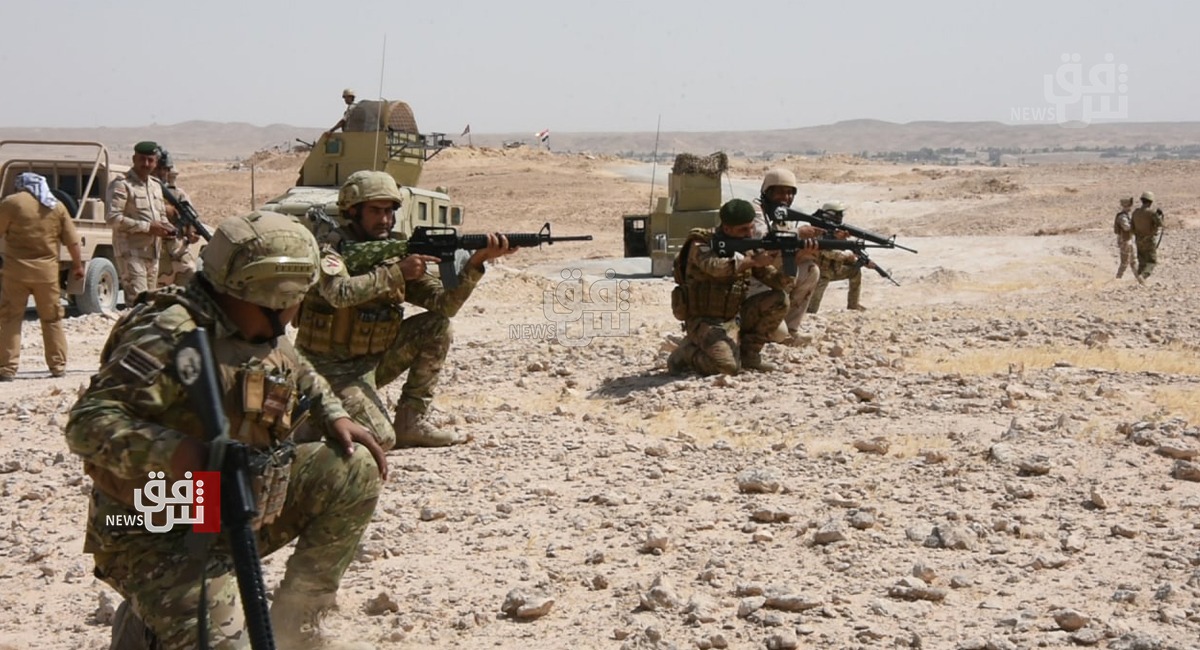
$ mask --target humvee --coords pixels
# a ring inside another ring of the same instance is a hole
[[[668,197],[659,197],[651,215],[624,215],[624,257],[651,257],[651,276],[659,277],[672,275],[674,258],[693,228],[715,228],[719,223],[719,211],[721,204],[721,175],[727,170],[727,159],[722,152],[703,158],[688,154],[678,154],[668,180]]]
[[[337,200],[340,188],[350,174],[363,170],[381,170],[394,177],[405,200],[396,216],[395,232],[407,236],[418,226],[460,226],[465,218],[463,206],[453,204],[442,188],[432,191],[416,187],[424,164],[443,149],[453,145],[442,133],[419,134],[411,108],[405,102],[364,100],[356,103],[350,109],[343,132],[322,135],[313,145],[301,168],[297,185],[264,204],[261,208],[312,220],[311,210],[316,209],[331,217],[338,215]]]
[[[16,176],[27,171],[45,176],[53,194],[66,208],[72,217],[81,240],[82,259],[85,265],[85,276],[81,281],[70,276],[70,256],[65,246],[60,249],[60,280],[64,296],[83,314],[112,310],[116,307],[119,285],[114,256],[112,232],[105,221],[105,194],[109,181],[128,171],[128,166],[111,166],[107,149],[98,142],[80,141],[0,140],[0,199],[14,192]],[[0,256],[4,251],[4,241],[0,238]]]

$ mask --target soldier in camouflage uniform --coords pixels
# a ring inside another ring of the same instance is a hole
[[[425,265],[439,261],[434,257],[423,255],[399,255],[381,261],[352,276],[342,255],[344,247],[363,242],[387,242],[393,235],[395,212],[404,200],[393,178],[384,172],[361,171],[350,175],[339,194],[339,208],[344,224],[321,234],[322,257],[320,278],[304,300],[298,319],[297,346],[332,386],[355,419],[374,432],[383,448],[447,446],[466,442],[469,438],[435,426],[429,419],[433,393],[452,340],[450,319],[458,312],[484,274],[484,261],[512,252],[503,237],[489,235],[489,246],[474,253],[460,274],[458,287],[446,291],[440,280],[427,274]],[[378,390],[396,379],[407,370],[409,375],[404,383],[394,419],[390,420]],[[424,308],[426,312],[404,319],[404,302]]]
[[[352,420],[324,380],[290,346],[283,327],[317,276],[318,248],[307,228],[282,214],[257,213],[224,220],[202,255],[203,269],[186,288],[169,287],[146,295],[114,327],[100,357],[101,367],[71,411],[65,438],[93,481],[84,550],[94,556],[95,574],[125,597],[114,621],[112,648],[197,648],[201,576],[208,574],[209,637],[215,648],[248,648],[226,536],[220,536],[209,551],[206,569],[184,544],[190,527],[177,525],[164,533],[153,533],[140,526],[110,526],[111,516],[136,517],[135,491],[145,486],[149,472],[165,472],[168,479],[179,480],[188,472],[206,469],[207,446],[202,425],[176,373],[174,354],[182,335],[202,325],[209,332],[231,437],[249,445],[256,456],[276,458],[287,495],[256,493],[256,503],[279,503],[256,533],[259,551],[266,556],[297,539],[282,582],[275,593],[271,614],[281,648],[318,648],[314,620],[333,605],[340,580],[374,511],[387,461],[369,431]],[[291,438],[297,404],[306,398],[312,404],[310,421],[325,430],[328,441],[296,444]]]
[[[782,331],[772,334],[771,340],[792,345],[802,345],[804,340],[798,331],[808,304],[821,276],[815,250],[799,251],[795,257],[796,271],[788,298],[788,310],[783,321],[786,326],[786,337]],[[760,238],[766,236],[772,227],[769,220],[777,207],[791,207],[797,193],[798,185],[794,173],[785,168],[773,168],[765,174],[761,187],[760,202],[763,214],[756,218],[753,237]],[[813,226],[784,223],[773,226],[793,232],[800,238],[816,238],[822,235],[823,231]],[[754,296],[769,289],[753,279],[749,295]],[[777,265],[782,268],[781,260]]]
[[[837,251],[832,250],[820,252],[820,279],[808,304],[807,311],[814,314],[818,312],[824,293],[831,282],[848,280],[847,309],[864,311],[865,307],[861,303],[862,269],[864,265],[853,251]],[[844,218],[845,206],[839,201],[825,203],[821,210],[831,221],[840,225]],[[865,266],[874,270],[875,262],[868,262]]]
[[[1152,192],[1146,191],[1140,196],[1141,206],[1134,210],[1131,216],[1132,226],[1137,254],[1137,271],[1136,278],[1139,283],[1143,283],[1152,274],[1157,262],[1157,246],[1164,224],[1164,216],[1162,210],[1153,207],[1154,196]]]
[[[1136,278],[1137,260],[1133,240],[1132,220],[1130,210],[1133,204],[1133,197],[1120,199],[1121,210],[1115,215],[1113,229],[1116,236],[1119,255],[1119,266],[1115,277],[1120,280],[1127,268],[1135,270]]]
[[[697,229],[692,231],[677,257],[675,265],[677,286],[671,299],[675,317],[682,319],[687,338],[668,358],[668,369],[673,375],[693,370],[703,375],[721,374],[734,375],[745,369],[771,371],[776,369],[775,365],[761,358],[761,351],[788,311],[788,297],[793,281],[776,266],[778,255],[769,251],[756,251],[727,258],[718,257],[712,247],[714,237],[720,236],[738,239],[750,238],[754,231],[755,210],[749,202],[734,198],[721,207],[719,231]],[[771,289],[749,297],[749,285],[752,277]]]

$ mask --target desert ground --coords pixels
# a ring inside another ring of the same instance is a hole
[[[902,286],[864,275],[864,312],[845,311],[845,283],[832,285],[818,314],[804,319],[809,345],[765,349],[781,371],[712,378],[667,376],[664,359],[680,329],[669,313],[670,280],[594,274],[621,253],[621,215],[646,212],[652,189],[616,158],[467,148],[443,152],[429,163],[421,185],[443,186],[468,209],[466,231],[529,231],[551,221],[556,234],[594,234],[595,241],[520,251],[492,268],[454,323],[456,338],[435,403],[473,442],[456,448],[391,452],[392,475],[340,593],[340,609],[325,622],[331,635],[388,648],[922,648],[992,649],[1087,646],[1117,649],[1200,648],[1200,309],[1196,256],[1200,255],[1199,164],[1186,162],[993,168],[888,166],[848,157],[794,158],[780,162],[799,174],[801,210],[840,198],[850,223],[888,234],[921,252],[874,251]],[[66,378],[48,377],[35,317],[25,323],[22,371],[0,396],[0,648],[107,648],[116,593],[92,576],[90,558],[81,552],[89,480],[63,442],[62,427],[79,390],[87,384],[114,318],[96,314],[67,320],[72,357]],[[586,269],[582,282],[620,284],[628,327],[580,342],[547,338],[545,300],[572,269]],[[1110,225],[1119,199],[1153,189],[1168,218],[1158,269],[1145,286],[1114,277],[1118,257]],[[209,222],[250,208],[248,166],[196,162],[183,165],[180,183]],[[258,203],[291,185],[301,160],[293,155],[263,156],[255,164]],[[738,159],[729,188],[752,186],[768,165]],[[288,550],[266,559],[269,589],[280,579]]]

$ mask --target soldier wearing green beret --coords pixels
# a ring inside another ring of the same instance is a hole
[[[460,274],[458,287],[447,291],[440,280],[426,273],[426,266],[439,260],[435,257],[415,254],[383,260],[364,270],[356,268],[353,275],[341,253],[346,244],[387,240],[394,236],[395,214],[404,199],[394,179],[385,172],[362,171],[351,174],[339,193],[339,207],[344,224],[321,234],[322,255],[320,278],[304,300],[298,319],[297,346],[331,384],[353,417],[376,435],[384,448],[446,446],[467,442],[467,437],[439,427],[430,419],[433,394],[452,339],[450,318],[458,312],[484,274],[486,261],[514,252],[502,236],[489,235],[489,247],[475,251]],[[389,419],[378,390],[408,371],[394,419]],[[404,302],[424,308],[424,313],[404,318]]]
[[[682,374],[690,370],[706,375],[719,374],[733,375],[745,369],[771,371],[777,368],[761,356],[762,349],[779,326],[788,310],[788,296],[794,281],[776,266],[778,253],[760,250],[720,258],[713,249],[713,240],[717,235],[741,240],[754,235],[756,212],[750,202],[735,198],[721,206],[719,230],[695,229],[690,233],[675,260],[675,280],[677,285],[672,294],[673,314],[683,322],[686,339],[668,358],[668,369],[673,374]],[[748,292],[752,277],[770,289],[750,297]]]
[[[131,305],[140,293],[153,290],[157,287],[159,258],[163,244],[161,240],[174,237],[176,230],[169,222],[161,186],[153,176],[158,160],[159,146],[153,141],[142,141],[135,144],[131,170],[126,174],[113,179],[108,185],[106,195],[106,222],[114,232],[114,252],[117,269],[126,304]]]

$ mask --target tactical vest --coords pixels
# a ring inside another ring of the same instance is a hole
[[[710,245],[714,232],[706,229],[693,229],[676,257],[674,264],[674,278],[678,286],[672,291],[672,313],[679,321],[694,318],[715,318],[723,321],[732,319],[737,316],[748,292],[751,271],[746,270],[731,278],[698,278],[687,273],[687,263],[693,245]]]
[[[1141,237],[1152,237],[1161,225],[1162,215],[1161,210],[1138,207],[1132,212],[1132,229],[1135,235]]]
[[[274,346],[268,343],[255,344],[232,336],[210,340],[217,368],[223,407],[228,420],[230,437],[254,449],[251,461],[254,485],[259,514],[255,527],[273,520],[283,507],[294,446],[290,439],[293,429],[293,418],[299,399],[300,368],[297,354],[285,337],[279,337]],[[151,318],[167,338],[204,326],[212,331],[213,320],[178,287],[169,287],[147,296],[116,324],[114,331]],[[134,506],[134,489],[145,487],[146,476],[122,478],[101,467],[85,462],[84,469],[101,492],[127,506]],[[165,409],[154,423],[196,439],[207,440],[207,435],[195,413],[195,407]],[[144,368],[153,367],[137,363],[139,349],[131,347],[111,349],[107,345],[101,356],[101,367],[115,362],[125,367]],[[142,375],[148,383],[170,382],[182,394],[172,358],[161,370]]]

